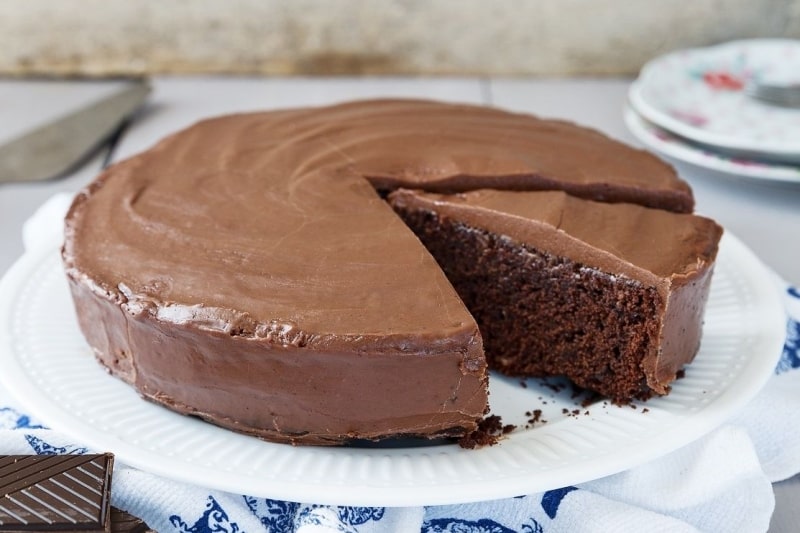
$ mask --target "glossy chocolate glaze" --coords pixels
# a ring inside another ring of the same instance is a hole
[[[472,430],[486,408],[486,372],[478,328],[433,259],[375,191],[407,186],[447,192],[487,186],[508,189],[557,188],[607,201],[633,201],[677,211],[691,211],[693,203],[690,188],[657,158],[577,126],[484,108],[419,101],[355,102],[331,107],[236,115],[207,120],[169,137],[142,154],[111,167],[77,197],[68,215],[63,256],[84,334],[102,362],[151,400],[224,426],[277,441],[318,444],[341,443],[353,438],[377,439],[397,434],[428,436],[459,435]]]
[[[661,303],[657,316],[651,317],[661,325],[658,340],[642,361],[641,368],[650,389],[657,394],[665,394],[678,371],[693,359],[699,347],[702,333],[702,320],[722,228],[711,219],[691,214],[677,214],[632,204],[595,202],[574,197],[559,191],[533,192],[515,192],[492,190],[480,190],[454,195],[446,195],[400,189],[389,196],[390,203],[400,211],[421,210],[508,238],[520,245],[575,262],[621,280],[632,280],[644,287],[654,287],[659,294]]]

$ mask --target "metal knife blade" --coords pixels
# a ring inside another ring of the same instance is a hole
[[[149,84],[145,81],[136,81],[104,99],[91,104],[8,142],[0,147],[0,182],[31,182],[55,178],[69,171],[103,145],[144,101],[150,90]]]

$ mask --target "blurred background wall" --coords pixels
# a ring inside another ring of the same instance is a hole
[[[163,73],[190,74],[211,73],[295,75],[355,74],[496,75],[633,75],[647,59],[669,50],[749,37],[800,37],[800,0],[306,0],[0,0],[0,76],[52,75],[99,76]]]

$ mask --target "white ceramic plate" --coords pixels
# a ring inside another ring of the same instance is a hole
[[[448,504],[516,496],[565,486],[612,474],[666,454],[712,430],[752,398],[771,375],[782,348],[785,319],[778,296],[765,268],[742,243],[728,234],[723,239],[708,309],[701,352],[668,397],[648,401],[645,407],[617,407],[601,402],[582,408],[569,389],[556,392],[537,380],[529,380],[524,388],[518,380],[493,377],[491,384],[492,411],[520,427],[496,446],[467,451],[453,444],[399,448],[313,448],[275,444],[240,435],[143,401],[131,388],[103,371],[80,335],[56,247],[43,247],[22,257],[0,283],[0,381],[17,399],[46,424],[97,450],[112,451],[122,462],[162,476],[235,493],[297,501],[343,505],[388,506]],[[548,422],[526,428],[527,412],[537,409]],[[577,415],[561,412],[581,409]]]
[[[629,96],[631,104],[638,113],[658,126],[688,139],[747,157],[776,159],[800,163],[800,110],[768,105],[745,95],[742,88],[753,79],[800,82],[800,40],[757,39],[732,42],[717,46],[679,51],[655,58],[644,66],[639,77],[630,87]]]
[[[630,132],[648,148],[676,160],[692,164],[726,174],[751,178],[794,183],[800,183],[800,164],[776,163],[733,157],[706,149],[699,145],[694,144],[655,125],[643,118],[630,107],[626,107],[623,113],[624,120]]]

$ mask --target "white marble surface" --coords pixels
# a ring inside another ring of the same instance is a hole
[[[164,135],[204,117],[225,113],[384,96],[421,97],[493,104],[508,109],[567,119],[599,129],[624,142],[637,144],[623,124],[622,111],[629,79],[540,80],[460,78],[456,79],[386,78],[363,79],[163,78],[154,80],[154,89],[148,104],[114,150],[113,159],[123,158],[146,148]],[[713,217],[752,248],[761,259],[789,281],[800,285],[800,185],[740,179],[682,165],[678,169],[695,191],[698,212]],[[108,93],[117,84],[112,82],[35,82],[0,80],[0,142]],[[73,174],[59,180],[35,184],[0,184],[0,272],[4,272],[22,252],[20,233],[22,224],[46,198],[58,191],[74,191],[88,182],[102,168],[102,152]],[[800,476],[775,485],[777,504],[771,531],[778,533],[797,531],[800,515],[796,502],[800,496]]]

